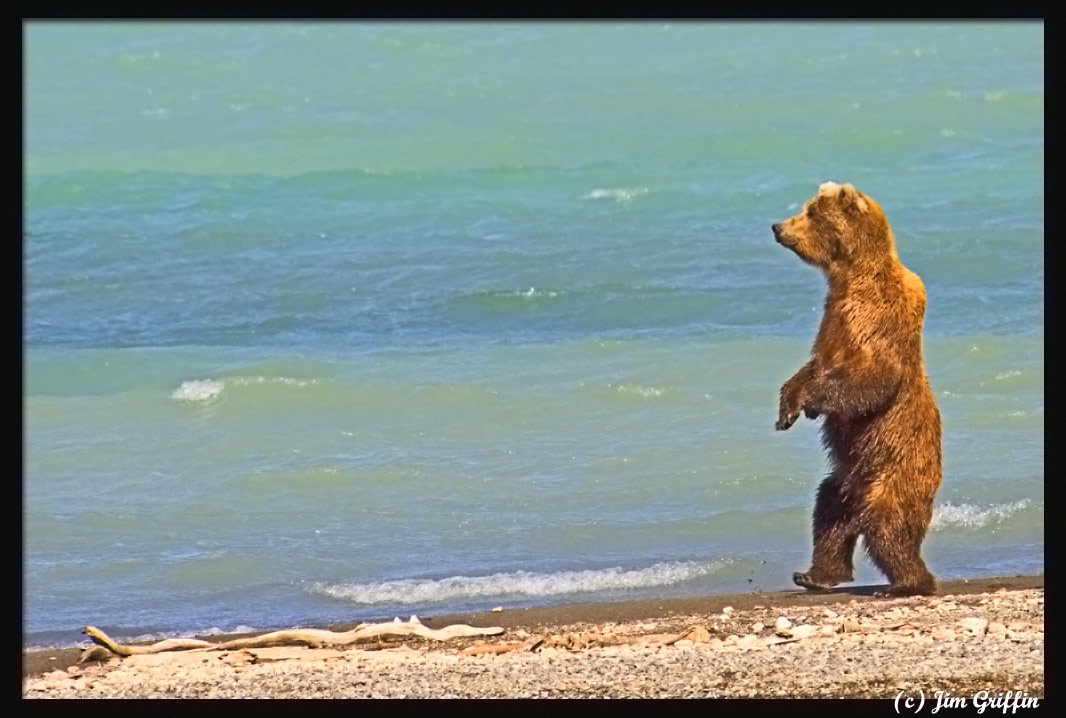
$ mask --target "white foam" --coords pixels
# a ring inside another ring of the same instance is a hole
[[[317,379],[299,379],[288,377],[247,376],[236,376],[223,379],[202,379],[185,381],[171,393],[171,398],[178,401],[206,403],[217,399],[227,386],[240,387],[263,385],[276,385],[296,387],[303,387],[316,384]]]
[[[668,585],[711,574],[723,566],[727,561],[703,562],[660,562],[643,569],[625,570],[619,567],[595,570],[569,571],[547,574],[521,571],[480,576],[456,576],[440,579],[407,579],[377,583],[332,585],[316,582],[306,586],[309,592],[361,604],[397,603],[402,604],[424,604],[436,602],[508,596],[535,597]]]
[[[315,379],[305,380],[286,377],[274,377],[256,376],[252,377],[239,376],[226,379],[235,386],[266,385],[279,385],[301,387],[312,385],[318,382]]]
[[[534,287],[531,287],[527,290],[519,290],[513,293],[513,296],[519,296],[529,298],[553,298],[558,296],[558,292],[553,290],[539,290]]]
[[[979,506],[971,504],[957,504],[947,503],[935,507],[931,527],[934,530],[952,527],[981,528],[991,523],[999,523],[1005,520],[1015,513],[1030,506],[1030,499],[1023,499],[1016,502],[986,506]]]
[[[478,293],[477,296],[495,299],[505,298],[506,299],[514,298],[523,299],[550,299],[558,297],[562,293],[566,293],[559,290],[542,289],[531,286],[525,289],[509,290],[487,291]]]
[[[596,188],[591,191],[582,198],[587,199],[595,200],[608,199],[612,199],[618,202],[628,202],[636,197],[648,193],[647,188]]]
[[[224,629],[214,626],[204,630],[196,632],[196,635],[206,636],[219,635],[225,635],[237,633],[253,633],[258,631],[259,629],[242,624],[230,629]]]
[[[179,387],[172,392],[171,398],[179,401],[190,402],[208,402],[217,398],[222,392],[224,388],[224,383],[218,380],[207,379],[203,380],[192,380],[183,382]]]
[[[229,629],[213,626],[203,630],[195,629],[150,632],[133,635],[123,632],[119,629],[109,629],[108,634],[122,643],[152,643],[168,639],[189,638],[196,636],[228,635],[233,634],[260,632],[262,629],[242,624]],[[58,641],[33,643],[25,645],[23,650],[30,651],[55,650],[69,648],[84,648],[84,640],[71,641],[59,640]]]
[[[639,396],[643,398],[654,398],[662,396],[664,390],[660,388],[637,385],[621,384],[616,387],[617,393]]]

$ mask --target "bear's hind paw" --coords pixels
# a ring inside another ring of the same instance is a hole
[[[793,575],[793,580],[795,584],[809,590],[818,591],[822,591],[831,589],[839,582],[820,582],[815,580],[810,577],[809,573],[803,572],[795,572]]]

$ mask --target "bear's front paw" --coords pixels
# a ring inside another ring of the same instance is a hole
[[[801,385],[795,376],[782,386],[779,402],[779,413],[775,428],[780,431],[786,430],[794,424],[804,407],[804,397]]]
[[[775,429],[779,431],[786,430],[792,426],[799,417],[799,411],[791,411],[783,409],[779,414],[778,420],[775,424]]]

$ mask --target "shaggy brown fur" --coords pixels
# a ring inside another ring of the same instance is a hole
[[[832,471],[819,487],[813,517],[814,548],[811,569],[794,574],[794,582],[809,589],[824,589],[853,579],[852,555],[859,535],[872,561],[889,578],[891,595],[931,594],[936,582],[919,554],[931,518],[933,497],[942,480],[941,419],[923,366],[921,333],[926,301],[922,281],[899,262],[888,222],[878,204],[849,185],[826,183],[798,215],[772,227],[776,240],[806,262],[821,269],[829,281],[824,313],[809,361],[781,387],[777,430],[787,430],[803,412],[809,419],[824,417],[822,435]]]

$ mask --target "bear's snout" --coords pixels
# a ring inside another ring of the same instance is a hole
[[[781,227],[781,223],[774,223],[771,228],[775,237],[778,237],[780,233]]]

